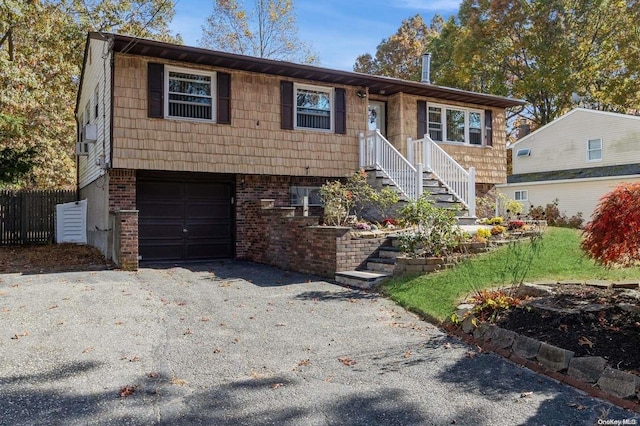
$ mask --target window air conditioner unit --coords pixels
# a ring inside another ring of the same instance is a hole
[[[79,156],[88,156],[89,154],[89,148],[88,143],[84,142],[79,142],[77,143],[76,144],[76,155]]]
[[[97,126],[94,124],[86,124],[83,129],[82,132],[82,136],[81,141],[84,142],[88,143],[92,143],[96,142],[97,138]]]

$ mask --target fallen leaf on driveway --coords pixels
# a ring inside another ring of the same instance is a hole
[[[356,361],[346,357],[345,357],[338,358],[338,362],[339,361],[345,365],[348,366],[352,366],[356,364],[358,362]]]
[[[406,351],[404,354],[404,358],[408,358],[411,357],[412,354],[411,351]]]
[[[82,351],[82,353],[86,353],[90,352],[95,348],[91,346],[86,348]]]
[[[271,389],[277,389],[285,385],[282,383],[275,383],[271,385]]]
[[[587,408],[586,406],[576,403],[572,403],[567,405],[570,407],[575,408],[578,410],[583,410]]]
[[[132,386],[128,385],[129,386],[122,387],[119,392],[119,396],[124,398],[125,397],[131,396],[135,391],[136,390],[136,386]]]
[[[594,343],[584,336],[583,336],[578,339],[578,344],[582,346],[588,345],[590,347],[588,348],[593,348],[594,344]]]
[[[188,384],[189,383],[185,380],[174,377],[171,379],[171,383],[175,385],[183,386]]]
[[[160,375],[156,372],[150,372],[148,375],[148,377],[152,378],[156,378]]]
[[[307,366],[311,364],[310,359],[303,359],[305,360],[301,360],[298,364],[298,366]]]
[[[447,342],[448,343],[446,343],[443,345],[444,349],[451,349],[451,344]]]
[[[566,332],[568,332],[568,325],[566,324],[561,324],[558,326],[558,330]]]
[[[182,334],[185,335],[189,335],[194,333],[189,329],[189,328]]]
[[[531,392],[524,392],[520,394],[520,398],[524,398],[531,397],[533,393],[533,392],[529,391]]]
[[[49,309],[53,309],[58,308],[58,305],[55,305],[55,304],[51,306],[50,305]]]

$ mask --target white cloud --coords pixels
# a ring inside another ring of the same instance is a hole
[[[396,3],[398,7],[421,10],[436,12],[451,11],[456,11],[459,9],[461,2],[460,0],[401,0]]]

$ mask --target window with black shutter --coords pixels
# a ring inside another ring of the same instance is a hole
[[[281,85],[280,89],[281,95],[281,128],[284,129],[290,130],[294,129],[293,119],[294,115],[293,98],[293,82],[287,81],[281,81]]]
[[[164,100],[163,96],[164,90],[164,64],[152,63],[148,63],[148,117],[153,118],[164,118],[164,110],[163,112]]]
[[[492,135],[493,137],[492,128],[492,110],[485,110],[485,115],[484,113],[485,121],[485,144],[488,146],[492,146]]]
[[[217,122],[220,124],[231,124],[231,74],[219,72],[216,77],[217,77]]]

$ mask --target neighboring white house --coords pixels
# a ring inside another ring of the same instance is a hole
[[[601,197],[623,182],[640,182],[640,117],[608,112],[577,108],[522,138],[508,148],[512,150],[513,174],[507,177],[507,184],[497,185],[498,190],[508,197],[521,202],[526,213],[530,207],[543,206],[557,199],[559,210],[569,216],[582,213],[585,220],[589,220]]]

